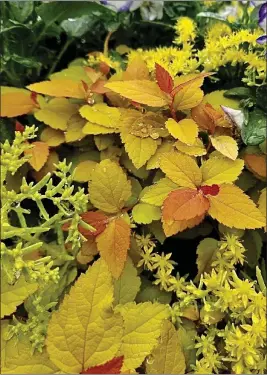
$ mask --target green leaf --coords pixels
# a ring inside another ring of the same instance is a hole
[[[28,0],[26,1],[11,1],[9,2],[9,6],[10,12],[12,16],[17,21],[22,23],[26,21],[33,11],[34,7],[34,5],[33,1]]]
[[[214,19],[219,21],[225,23],[231,27],[231,23],[227,21],[225,17],[224,16],[220,16],[218,13],[208,12],[201,12],[197,14],[197,17],[203,18]]]
[[[78,3],[74,1],[66,2],[62,2],[54,2],[44,3],[37,8],[37,13],[42,19],[46,24],[51,24],[55,22],[61,22],[70,18],[72,19],[75,18],[90,14],[90,15],[94,15],[99,17],[102,14],[106,14],[112,12],[108,10],[103,6],[94,2],[82,1]]]
[[[261,110],[260,109],[256,109],[249,113],[248,117],[245,121],[244,125],[241,131],[241,135],[243,140],[246,145],[258,145],[263,142],[266,138],[266,117],[265,113]]]
[[[81,37],[92,28],[95,22],[95,18],[94,20],[90,15],[85,15],[80,17],[67,19],[61,22],[61,26],[67,34],[71,37],[77,38]]]
[[[245,234],[242,239],[243,244],[246,250],[245,254],[246,256],[246,260],[250,268],[255,268],[258,263],[260,257],[263,244],[262,238],[258,232],[254,230],[247,230]]]
[[[152,284],[152,282],[143,277],[140,279],[142,280],[141,289],[137,295],[136,298],[136,302],[138,303],[150,301],[152,302],[156,301],[160,303],[167,304],[169,304],[172,298],[172,293],[169,293],[159,289],[158,286]]]
[[[239,176],[237,181],[235,183],[237,186],[245,192],[256,185],[257,181],[258,181],[256,177],[250,172],[245,170],[246,171],[242,171],[241,175]]]
[[[13,53],[13,54],[10,55],[10,58],[17,63],[24,66],[28,68],[38,68],[42,66],[41,62],[37,61],[35,58],[27,57],[23,57]]]
[[[114,281],[114,306],[119,304],[123,304],[134,301],[137,294],[139,290],[141,283],[140,278],[137,274],[137,270],[134,266],[131,259],[128,258],[123,271],[119,279]]]
[[[245,99],[251,97],[251,91],[249,88],[245,87],[235,87],[237,88],[233,88],[226,91],[223,95],[228,98],[232,98]]]
[[[195,279],[195,282],[199,280],[201,275],[205,272],[209,272],[211,269],[211,265],[215,258],[216,253],[218,249],[218,241],[212,238],[204,238],[199,244],[197,248],[197,261],[198,273]]]
[[[256,95],[256,105],[262,109],[262,110],[266,112],[267,94],[267,85],[265,85],[257,88]]]

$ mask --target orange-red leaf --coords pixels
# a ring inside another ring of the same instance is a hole
[[[266,156],[262,154],[258,155],[259,154],[246,154],[244,157],[245,163],[248,169],[254,174],[258,177],[265,179],[266,177]]]
[[[205,216],[206,215],[201,215],[203,216],[198,216],[192,219],[188,220],[177,221],[169,220],[164,220],[164,218],[162,218],[163,229],[166,236],[169,237],[185,230],[185,229],[192,228],[202,222]]]
[[[44,165],[46,162],[48,158],[49,152],[49,146],[44,142],[37,141],[30,144],[35,147],[32,148],[24,151],[25,156],[26,155],[31,157],[28,161],[35,171],[39,171]]]
[[[166,92],[167,93],[171,93],[172,89],[173,89],[174,83],[173,79],[167,70],[166,71],[163,67],[156,63],[155,65],[156,69],[156,78],[158,85],[162,91]]]
[[[104,94],[111,91],[108,88],[104,87],[107,82],[107,81],[102,79],[98,79],[95,83],[94,82],[90,88],[91,91],[98,94]]]
[[[116,357],[102,365],[91,367],[86,370],[85,370],[80,374],[120,374],[123,362],[124,356],[119,356],[121,357]]]
[[[80,215],[82,220],[86,223],[90,225],[94,228],[95,228],[95,231],[91,231],[87,229],[86,229],[80,225],[78,227],[79,232],[85,237],[96,236],[103,232],[105,229],[107,225],[108,221],[108,217],[104,214],[101,212],[97,212],[89,211],[91,212],[86,212]],[[70,223],[65,223],[62,227],[62,231],[66,231],[69,229]]]
[[[208,210],[209,206],[209,202],[207,198],[201,193],[197,190],[187,188],[189,189],[182,189],[176,190],[171,192],[165,200],[163,204],[163,212],[162,212],[164,220],[179,220],[177,221],[185,220],[189,220],[202,215]]]
[[[98,249],[102,257],[107,263],[112,274],[114,278],[118,279],[122,273],[127,257],[127,252],[130,246],[130,226],[126,221],[121,218],[116,218],[111,221],[103,232],[98,236],[96,240]]]

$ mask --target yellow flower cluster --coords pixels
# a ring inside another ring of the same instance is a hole
[[[238,31],[232,31],[230,27],[220,22],[218,22],[208,29],[205,38],[205,47],[201,50],[197,50],[193,48],[193,44],[196,34],[196,27],[194,22],[187,17],[180,17],[175,26],[177,36],[174,40],[174,44],[178,44],[178,47],[161,47],[149,50],[144,50],[140,49],[129,51],[128,57],[130,62],[137,57],[144,59],[150,72],[154,71],[156,62],[161,65],[173,76],[184,74],[196,73],[203,70],[208,72],[217,71],[223,66],[228,70],[233,68],[237,69],[233,71],[234,76],[238,70],[244,70],[243,76],[243,80],[248,86],[260,85],[266,82],[266,67],[265,50],[263,45],[259,45],[256,41],[258,37],[262,34],[262,30],[258,29],[253,31],[242,29]]]
[[[121,70],[121,66],[120,62],[115,60],[108,56],[107,56],[103,53],[98,53],[97,55],[89,54],[88,57],[88,65],[92,67],[94,67],[98,66],[100,62],[104,63],[116,71],[120,71]]]
[[[194,369],[195,374],[216,373],[225,369],[233,371],[238,374],[245,373],[264,373],[265,359],[264,355],[266,347],[266,308],[265,289],[259,292],[254,282],[240,279],[234,269],[236,263],[243,264],[245,260],[245,249],[237,236],[228,233],[218,244],[218,248],[211,266],[211,271],[201,275],[198,285],[191,281],[187,282],[184,277],[172,276],[175,262],[170,260],[170,254],[158,254],[154,252],[155,244],[150,238],[140,236],[138,244],[141,248],[141,259],[138,265],[152,271],[156,271],[154,283],[164,290],[175,293],[179,300],[172,305],[171,314],[173,323],[182,324],[184,318],[200,321],[205,332],[196,338],[197,360]],[[226,316],[225,329],[219,329],[216,324],[223,321]]]
[[[190,44],[195,40],[196,36],[196,25],[194,21],[191,18],[187,17],[179,17],[174,27],[176,35],[177,35],[175,39],[174,40],[174,44],[178,45],[182,44],[184,48],[191,48]]]
[[[263,32],[259,29],[254,31],[246,30],[240,30],[236,32],[230,31],[227,26],[221,28],[216,24],[211,28],[210,28],[205,39],[205,48],[197,52],[198,59],[205,71],[217,71],[219,68],[228,64],[231,66],[243,65],[245,69],[243,81],[249,85],[256,85],[261,83],[266,80],[266,62],[263,48],[257,44],[256,40]]]
[[[139,49],[131,51],[128,56],[130,62],[137,57],[143,59],[146,63],[150,72],[153,72],[155,69],[155,64],[158,63],[163,67],[174,77],[179,74],[187,74],[199,71],[200,64],[197,58],[193,56],[191,49],[186,49],[175,47],[160,47],[155,49],[149,50],[145,50]]]

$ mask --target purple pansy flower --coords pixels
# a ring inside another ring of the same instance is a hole
[[[265,3],[260,7],[259,14],[259,21],[258,23],[261,28],[266,32],[267,24],[267,3]],[[260,44],[266,44],[267,40],[267,35],[265,34],[261,36],[257,39],[257,42]]]
[[[131,12],[139,8],[140,8],[141,15],[144,20],[152,21],[156,19],[161,19],[163,15],[163,9],[164,1],[162,0],[153,1],[137,0],[100,0],[100,3],[108,7],[117,12],[125,12],[129,11]]]

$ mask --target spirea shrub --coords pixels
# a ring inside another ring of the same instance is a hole
[[[205,42],[202,49],[196,49],[194,43],[200,32],[192,19],[182,16],[175,25],[176,35],[173,46],[147,50],[132,50],[125,45],[117,49],[117,54],[109,53],[107,37],[104,53],[89,54],[88,58],[72,61],[67,68],[50,75],[48,80],[30,84],[25,88],[1,87],[1,117],[11,119],[16,129],[14,139],[3,141],[1,159],[1,307],[2,373],[135,373],[160,374],[265,373],[266,365],[266,273],[262,250],[266,225],[266,133],[266,109],[262,104],[263,97],[267,97],[265,47],[256,43],[263,31],[244,29],[236,30],[227,25],[215,23],[205,31]],[[221,90],[212,90],[213,84],[220,82],[222,69],[232,75],[239,69],[242,86]],[[192,245],[196,261],[187,268],[191,274],[184,273],[175,254],[187,252]],[[169,239],[175,240],[175,248],[167,249]],[[213,44],[214,35],[219,36]]]

